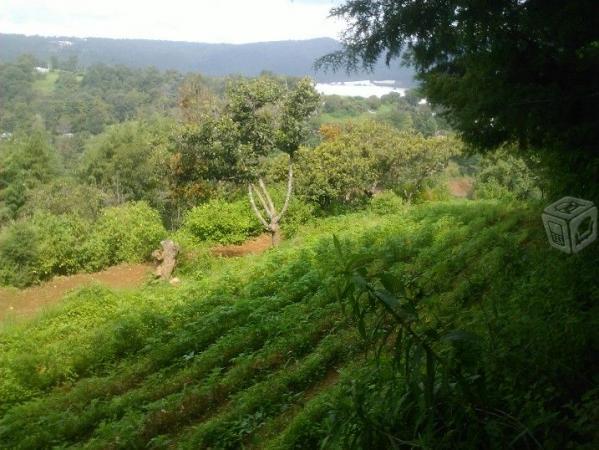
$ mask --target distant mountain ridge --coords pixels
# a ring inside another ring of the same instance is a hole
[[[399,62],[393,62],[390,68],[381,61],[372,72],[365,72],[348,74],[342,71],[336,73],[314,72],[313,63],[317,58],[340,48],[340,42],[330,38],[322,38],[294,41],[281,41],[240,44],[219,44],[133,39],[86,38],[29,36],[13,34],[0,34],[0,61],[11,61],[23,54],[31,54],[43,61],[50,61],[52,54],[63,60],[76,55],[79,64],[85,67],[98,63],[123,65],[140,68],[153,66],[161,70],[177,70],[183,72],[197,72],[211,76],[223,76],[233,74],[240,74],[246,76],[255,76],[264,71],[293,76],[309,75],[321,82],[358,80],[362,79],[381,80],[395,79],[403,88],[413,86],[413,73],[411,69],[400,66]]]

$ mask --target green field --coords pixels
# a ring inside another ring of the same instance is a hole
[[[32,321],[4,327],[0,335],[0,448],[261,448],[384,448],[391,445],[385,436],[400,429],[366,433],[350,401],[359,386],[376,386],[371,357],[339,291],[347,261],[359,261],[366,279],[410,279],[422,295],[416,307],[421,321],[414,324],[416,331],[433,323],[476,335],[477,356],[471,369],[489,410],[488,417],[480,413],[482,427],[489,427],[484,441],[473,425],[458,429],[443,417],[456,417],[462,409],[439,410],[439,439],[421,432],[422,445],[449,449],[458,442],[501,448],[508,435],[518,449],[537,443],[550,448],[565,448],[567,442],[589,443],[592,435],[592,411],[597,405],[596,389],[592,390],[593,365],[588,361],[596,328],[597,251],[567,257],[547,247],[537,208],[521,203],[457,202],[426,203],[391,213],[368,211],[324,219],[301,229],[295,238],[262,255],[230,259],[200,257],[185,268],[181,287],[151,285],[134,292],[116,294],[104,288],[87,288],[70,296],[61,306]],[[375,417],[384,400],[373,392],[364,417]],[[409,410],[384,413],[401,424],[410,419]]]
[[[60,72],[55,70],[45,74],[40,78],[34,81],[33,85],[33,89],[43,94],[50,94],[54,91],[56,82],[58,79]]]

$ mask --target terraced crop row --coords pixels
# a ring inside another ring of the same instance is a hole
[[[394,424],[420,420],[379,409],[395,398],[377,399],[383,389],[375,375],[370,382],[370,356],[348,311],[338,299],[344,261],[329,234],[335,230],[345,256],[365,266],[364,278],[414,280],[421,299],[417,307],[423,321],[415,327],[437,326],[441,333],[457,327],[479,337],[476,362],[492,384],[510,386],[510,373],[518,373],[517,379],[542,380],[557,393],[566,380],[573,380],[568,389],[585,379],[576,376],[591,323],[579,310],[579,297],[592,292],[592,273],[578,272],[571,262],[547,253],[540,243],[543,230],[528,224],[530,213],[524,208],[473,202],[418,207],[408,213],[369,220],[369,227],[357,216],[323,222],[322,229],[263,256],[215,265],[214,272],[173,291],[154,286],[112,302],[106,317],[93,308],[93,297],[113,295],[93,288],[72,298],[63,311],[18,330],[0,333],[0,346],[8,373],[19,373],[20,377],[0,377],[0,390],[20,389],[29,394],[0,406],[0,447],[5,448],[259,448],[268,449],[317,448],[324,443],[333,448],[347,448],[347,442],[374,442],[381,446],[397,431]],[[71,370],[68,378],[58,371],[50,376],[40,371],[53,354]],[[77,309],[83,300],[96,327],[77,336],[75,330],[88,314]],[[365,389],[373,402],[361,408],[353,403],[354,389]],[[563,281],[576,276],[581,292],[570,294]],[[362,421],[383,420],[380,437]],[[537,347],[538,353],[520,350],[523,339]],[[19,350],[25,348],[31,350],[23,366]],[[37,349],[27,336],[43,336]],[[374,317],[359,325],[370,330]],[[570,355],[562,354],[563,342],[568,342]],[[48,328],[61,321],[66,322],[54,332]],[[544,296],[547,280],[556,280]],[[533,414],[524,418],[534,424],[537,417]],[[560,302],[548,301],[547,296],[559,297]],[[545,328],[552,333],[533,333]],[[569,364],[553,365],[558,359]],[[63,338],[69,347],[59,345]]]

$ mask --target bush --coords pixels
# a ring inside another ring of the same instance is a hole
[[[4,284],[22,287],[48,279],[55,275],[65,275],[77,272],[84,266],[85,256],[82,250],[85,237],[89,232],[90,224],[75,216],[69,215],[58,216],[46,213],[39,213],[31,218],[16,222],[5,228],[0,239],[0,284]]]
[[[105,209],[102,214],[85,246],[85,251],[87,259],[86,270],[98,270],[104,267],[122,262],[139,262],[149,259],[153,250],[158,247],[160,241],[166,237],[166,231],[157,212],[144,202],[135,202]]]
[[[508,152],[508,149],[500,149],[495,152],[487,155],[480,160],[480,170],[475,178],[474,186],[474,190],[476,198],[485,199],[505,199],[512,200],[517,199],[522,200],[535,198],[539,196],[540,192],[538,186],[538,178],[530,169],[527,165],[526,161],[521,158],[513,156]]]
[[[67,214],[73,214],[88,220],[94,220],[100,215],[101,211],[106,205],[108,198],[107,194],[95,187],[77,183],[76,181],[66,178],[59,178],[49,183],[37,187],[27,192],[27,199],[19,213],[20,217],[31,216],[37,212],[42,211],[56,215]]]
[[[5,229],[0,237],[0,284],[22,287],[35,283],[40,280],[39,265],[39,258],[38,241],[35,229],[30,223],[15,223]]]
[[[220,200],[213,200],[200,206],[195,207],[188,212],[184,220],[182,228],[191,234],[199,241],[204,241],[222,244],[238,244],[244,242],[247,238],[259,234],[262,229],[260,222],[253,214],[248,201],[244,199],[230,203]]]
[[[288,210],[281,220],[281,228],[284,235],[287,238],[294,236],[300,226],[310,221],[314,216],[315,212],[315,208],[314,206],[303,201],[296,197],[292,197]]]
[[[0,284],[22,287],[48,279],[55,275],[68,275],[84,270],[99,270],[111,265],[123,262],[140,262],[148,259],[161,240],[166,236],[166,232],[160,220],[159,214],[145,203],[139,202],[105,209],[98,221],[94,224],[74,215],[55,215],[47,213],[37,213],[33,217],[21,220],[5,228],[0,237]]]
[[[54,275],[66,275],[76,273],[84,266],[86,257],[83,251],[83,244],[90,231],[91,224],[74,215],[54,215],[47,213],[38,213],[31,220],[37,238],[38,258],[38,271],[40,280],[48,279]]]
[[[403,199],[391,191],[384,191],[374,196],[370,201],[370,209],[373,213],[381,215],[395,214],[405,208],[405,203]]]
[[[322,209],[331,209],[336,204],[360,204],[380,188],[392,189],[410,199],[416,198],[427,186],[433,176],[443,171],[451,157],[460,154],[462,145],[457,139],[449,136],[441,136],[426,138],[419,134],[407,132],[400,132],[389,126],[374,122],[348,125],[340,134],[312,149],[300,149],[297,154],[297,193],[308,201],[318,204]]]

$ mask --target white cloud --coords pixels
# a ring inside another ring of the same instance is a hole
[[[339,1],[291,0],[223,0],[217,1],[195,0],[172,0],[166,1],[142,0],[2,0],[0,4],[0,30],[4,33],[18,33],[31,35],[92,37],[137,38],[191,41],[196,42],[217,42],[236,43],[309,38],[326,36],[337,37],[343,26],[339,21],[327,18],[331,6]]]

